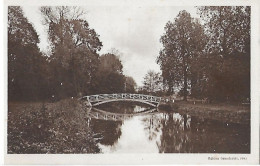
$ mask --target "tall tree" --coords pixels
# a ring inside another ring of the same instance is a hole
[[[208,41],[207,45],[206,50],[208,57],[208,63],[205,65],[207,69],[207,95],[213,99],[222,100],[239,100],[250,97],[250,12],[250,7],[238,6],[219,6],[217,7],[198,7],[198,10],[202,19],[204,20],[205,24],[206,32],[208,36]]]
[[[165,34],[161,37],[160,41],[163,45],[163,49],[160,51],[160,55],[157,59],[157,63],[161,65],[160,66],[162,71],[162,75],[165,81],[168,85],[171,91],[173,86],[182,87],[183,91],[184,100],[187,100],[188,90],[191,80],[192,67],[195,67],[193,60],[198,59],[202,56],[202,52],[204,48],[206,40],[205,39],[204,30],[202,26],[197,19],[191,18],[190,14],[184,10],[180,12],[173,22],[168,22],[165,27]]]
[[[9,6],[8,9],[8,95],[10,100],[25,100],[30,99],[43,98],[46,92],[46,88],[45,84],[46,82],[44,72],[43,72],[46,68],[46,57],[42,56],[38,47],[39,39],[37,34],[33,26],[24,15],[22,8],[18,6]]]
[[[97,69],[99,61],[98,59],[99,57],[97,53],[101,48],[102,44],[99,39],[99,35],[95,31],[94,29],[89,28],[89,25],[87,21],[81,18],[86,12],[79,7],[58,6],[56,7],[41,7],[41,12],[44,19],[44,23],[48,26],[49,42],[50,40],[52,52],[51,59],[56,65],[56,69],[54,69],[56,77],[56,85],[59,86],[62,82],[64,88],[69,89],[73,89],[70,94],[65,95],[77,95],[81,93],[87,93],[95,72]]]

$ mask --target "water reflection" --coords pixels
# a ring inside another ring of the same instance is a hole
[[[107,111],[95,108],[87,111],[88,117],[88,124],[95,133],[95,138],[102,153],[182,153],[250,153],[250,125],[232,124],[227,124],[223,122],[214,120],[204,119],[200,117],[194,117],[184,114],[182,115],[178,113],[168,113],[154,109],[149,109],[138,106],[133,107],[129,110],[113,111],[114,108]]]

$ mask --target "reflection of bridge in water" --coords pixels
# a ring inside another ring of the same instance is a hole
[[[130,113],[126,114],[120,113],[114,113],[106,111],[96,108],[88,108],[87,110],[87,114],[89,118],[105,120],[118,121],[122,121],[131,118],[135,116],[150,115],[152,115],[158,113],[157,109],[156,108],[144,110],[145,111],[141,111],[134,113]]]
[[[91,106],[95,106],[106,103],[110,102],[119,101],[133,101],[143,103],[150,105],[154,107],[158,107],[160,103],[161,102],[165,102],[168,100],[161,97],[151,96],[152,95],[134,94],[124,93],[120,93],[118,94],[102,94],[86,96],[82,97],[81,100],[83,100],[85,105],[91,107]]]

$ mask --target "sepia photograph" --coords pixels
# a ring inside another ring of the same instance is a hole
[[[247,160],[246,156],[252,154],[252,91],[251,87],[252,73],[251,65],[252,61],[252,10],[250,5],[213,5],[209,6],[197,5],[168,6],[134,5],[129,6],[111,5],[88,5],[83,3],[83,5],[6,5],[7,33],[6,49],[7,71],[7,100],[6,151],[7,155],[18,154],[84,154],[97,156],[108,155],[156,155],[197,154],[206,155],[205,160],[227,160],[237,162]],[[252,161],[258,163],[259,156],[255,156]],[[174,164],[174,160],[169,161]]]

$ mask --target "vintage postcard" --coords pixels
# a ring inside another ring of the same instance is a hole
[[[216,1],[212,2],[200,1],[179,1],[159,0],[145,1],[141,0],[75,1],[55,0],[57,1],[6,0],[4,7],[4,45],[4,57],[6,64],[5,139],[5,164],[159,164],[259,164],[259,20],[259,5],[257,1]]]

